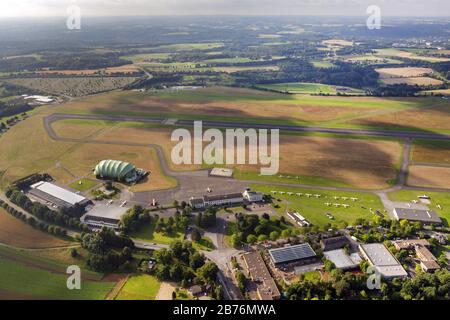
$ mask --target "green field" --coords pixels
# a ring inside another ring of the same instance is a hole
[[[279,205],[277,212],[284,215],[287,210],[292,211],[297,211],[314,225],[322,227],[329,223],[335,226],[341,226],[344,222],[350,225],[354,223],[356,219],[361,218],[370,219],[375,215],[370,212],[370,208],[383,212],[384,208],[379,198],[375,195],[368,193],[362,193],[335,191],[313,190],[287,187],[269,186],[251,185],[252,189],[263,192],[270,195],[272,191],[278,191],[278,193],[272,196],[276,199],[273,203]],[[347,204],[351,206],[345,209],[341,206],[337,208],[334,205],[328,206],[324,203],[332,203]],[[313,195],[320,194],[321,198],[316,198],[312,195],[309,199],[306,195],[308,193]],[[279,191],[286,192],[293,192],[293,195],[279,194]],[[329,219],[325,214],[330,213],[334,216],[333,220]],[[351,196],[359,199],[356,201],[350,200]],[[303,193],[303,196],[297,196],[296,193]],[[336,195],[340,199],[333,199]],[[347,201],[341,198],[348,197]]]
[[[443,218],[450,222],[450,193],[436,192],[421,191],[411,190],[402,190],[387,194],[392,201],[407,201],[418,200],[417,196],[426,195],[431,196],[431,205],[429,205],[429,208],[435,211],[439,215]],[[435,206],[439,204],[442,208],[442,211]]]
[[[115,298],[117,300],[154,300],[158,292],[160,287],[160,283],[155,277],[148,275],[134,275],[129,278],[126,283]]]
[[[335,67],[335,65],[329,61],[325,60],[315,60],[317,61],[312,61],[313,66],[317,68],[321,68],[326,69]]]
[[[80,180],[75,182],[69,185],[70,188],[83,192],[84,192],[93,188],[99,184],[99,182],[88,179],[82,179]]]
[[[183,240],[184,234],[180,230],[176,230],[172,235],[167,235],[161,232],[155,232],[155,223],[153,222],[145,226],[141,227],[139,231],[133,232],[130,236],[134,239],[145,241],[148,241],[160,244],[169,244],[177,240]]]
[[[334,95],[338,94],[339,90],[344,93],[349,94],[361,94],[365,93],[361,90],[345,87],[322,84],[312,83],[280,83],[278,84],[258,85],[257,87],[259,88],[294,94],[317,94]]]
[[[57,299],[92,300],[99,300],[104,299],[107,294],[113,287],[115,283],[111,282],[89,281],[83,280],[81,284],[81,290],[68,290],[66,285],[67,275],[63,274],[58,274],[44,270],[30,267],[24,264],[7,259],[2,258],[0,261],[0,288],[5,291],[15,295],[31,298],[40,299]]]

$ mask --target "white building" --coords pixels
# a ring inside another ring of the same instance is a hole
[[[253,203],[254,202],[261,202],[263,199],[263,194],[259,192],[251,191],[248,188],[243,194],[243,198],[249,202]]]

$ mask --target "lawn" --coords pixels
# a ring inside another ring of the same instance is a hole
[[[152,242],[160,244],[169,244],[177,240],[183,240],[185,234],[179,230],[176,230],[173,234],[169,235],[162,232],[155,232],[155,223],[153,222],[149,224],[140,228],[140,230],[132,233],[130,235],[133,239]]]
[[[450,194],[441,192],[434,192],[411,190],[402,190],[387,194],[392,201],[407,201],[418,200],[417,196],[426,195],[431,196],[431,205],[428,207],[433,210],[443,218],[450,222]],[[439,205],[442,207],[442,211],[435,206]]]
[[[198,250],[211,251],[215,249],[214,243],[213,243],[211,239],[205,236],[204,236],[197,242],[193,241],[192,243],[194,248]]]
[[[83,280],[81,284],[81,290],[68,290],[66,284],[67,278],[67,274],[58,274],[44,270],[30,267],[24,264],[7,259],[0,259],[0,288],[5,291],[10,292],[12,296],[20,296],[38,299],[91,300],[99,300],[104,299],[107,294],[114,286],[114,282],[109,282],[91,281]],[[7,297],[7,292],[4,296]]]
[[[258,87],[266,89],[273,90],[281,92],[286,92],[300,94],[336,94],[335,86],[313,83],[280,83],[278,84],[259,85]]]
[[[82,179],[80,180],[75,182],[69,185],[70,188],[83,192],[87,191],[93,188],[99,184],[99,182],[97,181],[92,180],[88,179]]]
[[[155,277],[148,275],[141,274],[143,275],[137,275],[131,276],[115,298],[117,300],[154,300],[158,292],[160,287],[160,283]]]
[[[255,190],[270,194],[272,190],[278,193],[272,196],[275,197],[274,204],[280,207],[276,209],[279,214],[284,215],[287,210],[292,211],[297,211],[314,225],[322,227],[329,223],[335,226],[343,226],[344,223],[351,225],[359,218],[371,219],[374,215],[370,212],[370,208],[383,212],[384,208],[380,200],[377,196],[370,193],[345,192],[337,191],[312,190],[297,188],[268,186],[252,185],[251,188]],[[342,204],[349,204],[348,208],[334,206],[335,203]],[[305,195],[309,193],[310,195],[321,194],[320,199],[313,196],[309,198]],[[278,191],[295,193],[292,195],[281,195]],[[325,214],[330,212],[335,218],[331,220]],[[359,198],[355,201],[351,201],[351,197]],[[295,195],[302,192],[302,196]],[[328,207],[326,203],[332,203]],[[340,198],[335,200],[335,196]],[[342,199],[346,197],[349,199]],[[291,220],[286,216],[289,221]]]

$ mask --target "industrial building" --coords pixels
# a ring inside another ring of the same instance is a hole
[[[376,243],[370,244],[363,244],[359,245],[359,249],[362,256],[368,261],[370,265],[375,267],[382,276],[387,279],[407,277],[407,273],[404,269],[400,263],[391,253],[384,244]]]
[[[349,270],[354,269],[359,267],[359,264],[362,260],[358,253],[354,253],[350,255],[346,253],[344,249],[336,249],[338,250],[333,250],[324,252],[324,257],[328,260],[332,262],[336,267],[336,268],[346,271],[344,270]]]
[[[313,249],[308,243],[298,245],[273,249],[269,250],[269,254],[272,262],[276,267],[282,265],[294,263],[299,264],[305,264],[314,262],[317,260],[317,256]]]
[[[397,220],[405,220],[412,221],[421,222],[425,224],[441,224],[442,222],[439,216],[434,211],[430,210],[417,209],[407,208],[394,208],[393,213]]]
[[[256,287],[256,291],[258,296],[260,300],[277,300],[281,298],[281,294],[263,259],[258,251],[254,251],[243,254],[242,258],[248,271],[248,274],[251,280],[255,283]]]
[[[30,196],[42,201],[46,204],[58,209],[63,208],[72,208],[77,206],[85,207],[92,202],[88,199],[80,195],[60,187],[54,184],[44,181],[40,181],[30,186],[30,190],[28,192]]]
[[[197,209],[201,209],[212,206],[225,206],[238,205],[243,203],[246,201],[251,203],[256,202],[262,201],[263,197],[263,194],[258,192],[253,192],[247,189],[244,193],[236,193],[220,195],[206,195],[201,198],[196,198],[192,197],[189,201],[192,208]]]
[[[297,212],[287,212],[287,215],[296,223],[301,227],[306,227],[311,225],[311,223],[299,213]]]
[[[132,183],[136,183],[141,179],[148,174],[147,172],[142,169],[138,169],[133,165],[127,162],[120,161],[114,160],[103,160],[95,167],[94,172],[95,176],[100,179],[113,180],[121,182]]]
[[[115,229],[115,230],[119,229],[119,223],[123,215],[127,212],[128,208],[118,206],[102,204],[97,204],[79,220],[93,229],[100,229],[104,227]]]

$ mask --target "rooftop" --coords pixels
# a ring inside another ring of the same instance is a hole
[[[394,213],[397,219],[400,220],[405,220],[418,221],[426,223],[441,223],[441,220],[439,216],[434,211],[430,210],[415,209],[405,208],[395,208]]]
[[[87,200],[86,198],[82,196],[70,191],[60,187],[48,182],[41,181],[32,185],[31,188],[42,192],[48,194],[69,204],[72,205],[78,204]]]
[[[359,261],[354,255],[350,256],[342,249],[341,249],[329,251],[324,252],[324,254],[325,258],[330,261],[334,263],[335,266],[339,269],[343,269],[343,270],[355,268],[359,266],[359,263],[361,259],[359,257]]]
[[[360,249],[363,254],[368,260],[371,265],[376,267],[376,268],[383,276],[388,278],[399,277],[406,277],[407,273],[401,265],[386,247],[384,244],[378,243],[374,243],[370,244],[363,244],[359,246]]]
[[[242,193],[231,193],[233,194],[217,195],[205,195],[204,197],[204,201],[215,201],[226,200],[230,199],[243,198],[243,197]]]
[[[307,243],[297,245],[269,250],[270,255],[272,260],[275,264],[284,263],[290,262],[303,259],[311,258],[317,256],[312,247]]]
[[[112,205],[100,204],[96,204],[86,215],[86,216],[93,217],[98,217],[116,220],[120,220],[123,215],[125,214],[128,209],[129,208]]]

